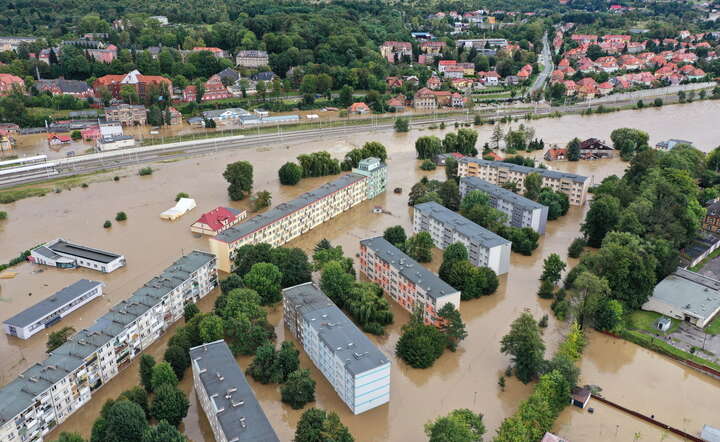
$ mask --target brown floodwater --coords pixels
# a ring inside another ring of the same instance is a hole
[[[222,204],[244,209],[248,201],[229,202],[221,173],[228,162],[248,159],[255,167],[255,189],[271,191],[276,205],[324,183],[330,178],[305,179],[297,186],[279,186],[276,171],[285,162],[303,153],[324,149],[339,157],[350,149],[375,140],[385,143],[389,152],[389,188],[403,187],[402,196],[389,192],[356,207],[289,244],[309,251],[322,237],[342,246],[350,257],[359,252],[359,239],[381,234],[385,228],[398,224],[411,228],[407,196],[410,187],[423,175],[443,177],[445,171],[422,172],[414,158],[414,142],[419,136],[449,132],[429,129],[400,134],[387,131],[347,137],[331,137],[317,142],[222,152],[204,157],[154,164],[155,174],[147,177],[137,176],[137,167],[90,177],[89,188],[75,188],[2,206],[10,218],[0,223],[0,262],[6,262],[23,250],[59,236],[81,243],[126,255],[128,266],[108,275],[85,270],[60,270],[24,263],[10,270],[19,274],[13,279],[0,279],[1,320],[11,316],[81,277],[105,281],[107,295],[86,305],[50,329],[26,341],[0,336],[0,368],[3,384],[43,357],[47,334],[63,326],[85,327],[184,253],[194,249],[208,250],[207,240],[192,235],[188,226],[203,212]],[[549,354],[554,350],[567,326],[554,320],[548,302],[535,296],[543,259],[552,252],[566,257],[567,246],[578,234],[586,207],[573,207],[564,218],[551,222],[533,257],[511,254],[511,269],[494,295],[461,304],[461,312],[470,334],[455,353],[446,352],[430,370],[414,370],[393,357],[393,349],[408,314],[393,305],[396,321],[382,338],[371,337],[393,361],[391,403],[355,417],[351,413],[301,351],[303,367],[310,368],[317,383],[316,406],[337,411],[359,441],[422,440],[424,422],[463,406],[484,414],[488,434],[493,434],[498,426],[532,390],[511,378],[502,392],[496,384],[510,360],[499,352],[499,340],[508,330],[510,322],[526,309],[538,317],[550,313],[549,327],[544,332]],[[612,391],[638,392],[646,403],[657,404],[656,415],[683,415],[687,410],[664,397],[668,389],[641,389],[649,369],[658,375],[658,382],[691,392],[707,390],[707,380],[682,366],[669,370],[669,360],[650,353],[651,360],[638,358],[639,348],[627,343],[636,358],[625,357],[610,376],[594,376],[593,367],[609,365],[621,355],[594,336],[583,360],[583,382],[602,385],[607,395],[630,407],[641,406],[622,397],[613,398]],[[624,121],[607,120],[602,130],[594,130],[595,120],[621,115],[611,114],[591,117],[567,117],[531,122],[537,133],[549,143],[565,143],[575,136],[607,138],[614,125],[625,126]],[[87,436],[103,402],[138,382],[135,364],[98,391],[93,400],[56,429],[50,440],[62,431],[78,431]],[[290,441],[301,412],[281,404],[278,387],[252,383],[259,400],[281,439]],[[551,167],[591,176],[597,182],[609,174],[622,174],[626,164],[616,159],[574,163],[554,162]],[[653,139],[673,137],[695,140],[702,136],[709,147],[711,136],[682,124],[668,112],[679,107],[667,107],[656,111],[664,117]],[[213,440],[207,421],[191,395],[191,408],[183,429],[193,441]],[[173,205],[176,193],[183,191],[195,198],[199,207],[175,222],[160,220],[159,213]],[[587,418],[608,431],[615,428],[616,419],[599,413]],[[269,315],[281,341],[285,336],[278,308]],[[103,230],[102,223],[124,210],[129,218]],[[689,106],[703,107],[706,126],[713,118],[708,107],[717,103],[701,102]],[[149,350],[160,358],[167,336]],[[489,139],[490,127],[480,127],[480,145]],[[694,433],[707,419],[697,418],[688,423]],[[390,213],[372,214],[373,206],[381,206]],[[574,440],[605,440],[583,434]],[[203,309],[211,309],[213,296],[204,300]],[[567,424],[562,429],[570,437],[575,426]],[[181,385],[187,391],[192,390],[189,377]],[[238,358],[244,368],[251,358]],[[430,267],[439,265],[439,252]],[[111,181],[114,174],[122,178],[117,182]],[[672,123],[676,130],[667,132]]]

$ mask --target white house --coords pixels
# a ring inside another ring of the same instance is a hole
[[[31,250],[30,261],[35,263],[62,268],[69,268],[84,267],[100,271],[105,273],[109,273],[125,265],[126,261],[124,256],[109,252],[80,245],[66,241],[62,237]]]

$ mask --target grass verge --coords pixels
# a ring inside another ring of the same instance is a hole
[[[626,324],[629,329],[640,329],[654,334],[667,335],[676,331],[679,327],[680,322],[678,320],[671,318],[672,324],[669,330],[665,332],[658,330],[655,326],[655,322],[664,315],[654,312],[638,310],[629,314],[626,319]]]
[[[675,358],[693,362],[698,365],[713,369],[720,372],[720,365],[679,349],[653,336],[649,336],[638,331],[632,330],[625,330],[621,333],[621,337],[627,340],[650,350]]]

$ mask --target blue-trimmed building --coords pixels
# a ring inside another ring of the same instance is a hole
[[[283,308],[285,325],[298,340],[310,358],[350,409],[356,415],[389,402],[390,398],[390,386],[391,362],[345,315],[315,284],[309,282],[283,290]]]

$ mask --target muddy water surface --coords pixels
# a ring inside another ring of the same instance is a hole
[[[0,263],[8,260],[25,249],[58,236],[126,255],[128,266],[107,276],[84,269],[64,271],[24,263],[12,270],[19,273],[14,279],[0,280],[0,319],[5,319],[82,277],[106,281],[106,295],[79,310],[47,332],[69,324],[79,329],[86,326],[181,255],[195,248],[207,250],[207,239],[194,237],[188,227],[200,213],[221,205],[244,208],[248,201],[228,202],[222,172],[228,161],[249,160],[255,167],[255,189],[272,191],[274,205],[327,182],[328,178],[308,179],[293,187],[278,185],[276,171],[282,164],[302,153],[325,149],[340,158],[347,150],[371,140],[383,141],[389,152],[390,188],[403,187],[402,196],[390,192],[358,206],[289,244],[309,251],[322,237],[342,246],[350,257],[358,253],[360,239],[381,233],[386,227],[398,224],[411,227],[406,192],[423,175],[442,176],[445,171],[421,172],[414,157],[414,141],[418,136],[448,132],[423,130],[402,134],[386,132],[343,138],[328,138],[320,142],[227,152],[175,162],[153,164],[157,170],[151,177],[139,177],[135,168],[92,177],[91,186],[5,205],[10,218],[0,224]],[[351,415],[326,381],[301,352],[303,366],[311,369],[317,383],[316,406],[337,411],[359,441],[423,440],[423,423],[454,408],[466,407],[484,414],[488,434],[493,434],[502,419],[511,414],[532,388],[511,378],[504,393],[497,388],[497,379],[507,366],[509,359],[499,353],[499,339],[507,332],[510,322],[527,308],[538,318],[549,311],[549,303],[535,296],[543,259],[554,251],[565,258],[568,245],[577,235],[586,207],[573,207],[566,217],[549,223],[548,230],[532,258],[512,254],[510,275],[502,277],[497,294],[462,304],[461,311],[470,335],[455,353],[446,352],[430,370],[413,370],[391,355],[408,314],[394,306],[396,320],[383,338],[373,338],[393,362],[391,403],[358,416]],[[658,381],[694,392],[708,388],[706,382],[685,367],[665,368],[670,362],[651,353],[653,360],[630,358],[602,379],[594,380],[593,367],[609,363],[621,355],[593,337],[583,362],[583,381],[622,391],[638,392],[648,370],[657,366]],[[47,331],[26,341],[0,336],[0,368],[3,384],[43,357]],[[622,115],[610,114],[590,118],[570,117],[532,122],[538,134],[549,143],[565,143],[574,136],[595,136],[606,139],[614,124],[624,126],[623,122],[606,123],[604,130],[593,131],[593,121]],[[56,432],[70,430],[87,434],[103,402],[138,382],[135,365],[105,386],[93,401],[59,427]],[[252,384],[263,407],[282,440],[289,440],[301,413],[281,404],[277,387]],[[551,164],[555,168],[592,176],[597,183],[608,174],[621,174],[626,165],[618,160]],[[199,204],[197,209],[174,223],[160,220],[159,213],[173,205],[175,193],[188,192]],[[193,441],[213,440],[206,421],[193,396],[191,409],[183,428]],[[683,415],[685,410],[655,397],[664,394],[659,388],[647,390],[642,399],[669,414]],[[550,313],[550,325],[544,333],[549,352],[553,351],[567,326],[557,323]],[[702,134],[677,124],[675,132],[667,136],[668,127],[658,128],[660,140],[671,136],[693,140]],[[120,211],[128,213],[128,220],[103,230],[102,223]],[[614,428],[614,418],[598,414],[590,418],[601,428]],[[270,314],[280,341],[285,337],[279,309]],[[160,357],[166,342],[162,339],[150,351]],[[667,115],[670,107],[655,111],[669,122],[678,120]],[[488,140],[490,128],[482,127],[479,144]],[[390,213],[373,215],[372,208],[378,204]],[[574,425],[567,424],[560,429],[571,437]],[[247,366],[250,358],[238,358],[242,368]],[[190,379],[183,381],[182,388],[191,391]],[[575,440],[605,440],[583,435]],[[208,298],[202,308],[211,309],[212,299]],[[691,105],[705,107],[717,104],[704,102]],[[687,423],[696,428],[704,418]],[[118,183],[111,180],[113,175],[122,176]],[[440,265],[438,252],[433,266]]]

